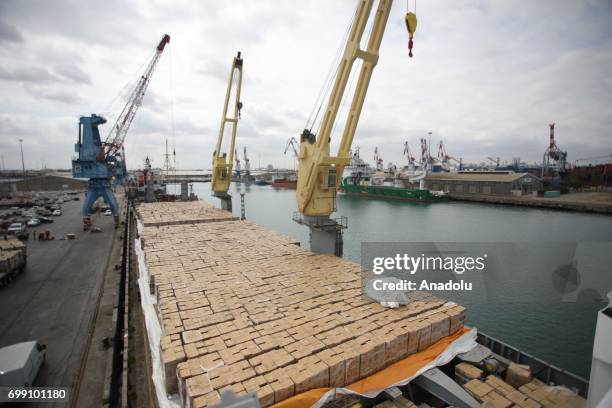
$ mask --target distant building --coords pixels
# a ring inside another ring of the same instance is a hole
[[[529,173],[517,173],[509,171],[462,171],[458,172],[432,173],[425,177],[425,184],[428,189],[438,191],[445,191],[451,194],[464,195],[493,195],[497,196],[512,195],[530,195],[541,189],[542,185],[541,180],[537,177]]]
[[[17,182],[20,180],[18,179],[12,178],[14,179],[0,179],[0,195],[3,196],[10,196],[14,195],[17,191]]]
[[[81,190],[87,190],[87,180],[54,175],[45,175],[47,176],[31,177],[17,181],[16,184],[17,191],[21,192],[42,191]]]

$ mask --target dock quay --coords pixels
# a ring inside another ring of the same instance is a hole
[[[521,206],[560,210],[579,212],[605,214],[612,215],[612,193],[608,192],[587,192],[583,193],[571,193],[562,195],[558,197],[509,196],[501,196],[449,193],[450,200],[462,201],[479,202],[493,204]]]
[[[151,350],[160,360],[158,396],[178,394],[181,407],[204,407],[217,404],[223,391],[230,390],[238,396],[255,393],[261,406],[270,406],[310,390],[348,386],[372,375],[463,330],[466,308],[422,292],[415,292],[411,303],[394,309],[387,308],[362,295],[361,265],[330,255],[316,254],[300,247],[294,239],[249,221],[235,219],[231,214],[201,201],[141,204],[136,210],[138,229],[135,248],[139,263],[140,284],[143,308],[150,302],[153,308],[143,311],[159,325],[159,332],[147,327]]]

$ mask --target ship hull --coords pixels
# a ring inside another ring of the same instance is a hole
[[[448,201],[448,197],[434,195],[431,191],[427,190],[401,188],[386,186],[378,186],[356,185],[348,183],[343,183],[341,187],[345,194],[350,195],[367,197],[371,198],[394,199],[403,201],[426,202],[433,202]]]
[[[271,185],[276,188],[280,188],[295,189],[297,188],[297,180],[286,180],[280,179],[278,180],[274,180]]]

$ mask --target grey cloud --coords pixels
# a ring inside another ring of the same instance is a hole
[[[51,73],[48,69],[39,67],[29,66],[25,66],[20,68],[8,69],[0,65],[0,79],[11,81],[15,81],[37,83],[46,83],[58,81],[58,77]]]
[[[31,133],[31,129],[23,125],[22,121],[18,118],[12,115],[6,114],[0,115],[0,134],[6,136],[18,136],[25,135]]]
[[[21,34],[17,28],[10,24],[0,19],[0,41],[4,41],[20,43],[23,42],[23,38]]]
[[[140,65],[147,62],[162,31],[172,35],[170,51],[165,53],[128,136],[128,164],[139,167],[145,154],[157,155],[154,163],[160,163],[166,137],[172,138],[171,110],[174,99],[174,139],[179,167],[209,167],[232,55],[242,49],[246,64],[242,95],[244,107],[237,138],[239,150],[247,144],[252,158],[289,163],[291,158],[281,155],[287,139],[300,133],[354,8],[354,0],[335,1],[305,0],[297,8],[293,2],[262,1],[200,2],[161,0],[143,3],[121,0],[93,1],[84,9],[77,0],[0,1],[0,20],[8,23],[24,41],[9,43],[0,27],[0,46],[0,112],[9,113],[28,110],[39,113],[22,124],[48,128],[62,117],[74,117],[53,132],[59,143],[52,146],[58,166],[67,166],[74,141],[74,120],[82,112],[100,112]],[[360,145],[363,156],[371,161],[374,147],[378,146],[386,162],[402,163],[402,143],[407,139],[416,156],[419,138],[433,130],[432,145],[443,139],[450,155],[475,162],[498,156],[509,161],[515,155],[529,161],[540,161],[548,139],[547,122],[556,120],[558,144],[573,158],[595,156],[608,146],[612,121],[605,107],[612,106],[612,78],[608,72],[612,61],[611,3],[607,0],[579,2],[537,1],[517,7],[513,1],[466,0],[458,7],[450,7],[441,0],[434,0],[419,6],[419,27],[415,39],[415,59],[407,59],[406,33],[402,18],[406,4],[395,2],[381,49],[381,56],[370,85],[353,146]],[[0,123],[1,135],[32,130],[18,122],[5,121]],[[85,104],[74,88],[91,82]],[[30,136],[41,145],[49,145],[43,133]],[[332,141],[332,149],[341,137],[341,121]],[[126,101],[119,98],[119,111]]]
[[[65,78],[73,81],[79,83],[90,84],[92,83],[91,78],[88,74],[81,70],[77,65],[69,64],[62,64],[55,67],[54,71],[59,75]]]
[[[145,19],[145,11],[135,3],[118,0],[94,1],[88,3],[85,8],[81,2],[74,0],[62,0],[50,2],[43,0],[34,0],[25,2],[17,0],[4,0],[0,7],[0,13],[16,21],[20,21],[20,27],[29,32],[34,31],[39,34],[56,37],[60,36],[89,45],[93,43],[114,46],[118,44],[130,45],[139,42],[137,30],[133,30],[132,22]]]
[[[285,122],[276,115],[271,114],[264,110],[259,110],[257,109],[252,112],[253,121],[257,127],[264,128],[277,128],[286,126]],[[248,111],[244,110],[243,117],[247,121],[250,115]]]
[[[227,83],[229,77],[230,67],[231,67],[229,62],[223,62],[219,60],[213,60],[195,69],[196,73],[200,73],[204,75],[212,76],[223,83]]]
[[[24,89],[32,96],[36,98],[41,98],[73,105],[83,103],[84,99],[81,95],[68,89],[30,84],[24,84]]]

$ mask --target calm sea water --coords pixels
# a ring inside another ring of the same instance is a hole
[[[344,258],[360,263],[361,242],[418,241],[423,242],[511,242],[612,241],[612,217],[605,216],[516,207],[454,202],[426,204],[380,200],[338,195],[338,215],[348,216],[349,227],[344,236]],[[520,303],[498,303],[468,305],[468,323],[490,335],[585,378],[589,376],[597,310],[602,308],[603,304],[558,303],[552,304]],[[233,209],[235,214],[240,215],[240,192],[245,192],[246,217],[260,224],[298,239],[304,247],[308,247],[308,229],[291,221],[291,216],[296,209],[295,190],[286,190],[263,186],[233,184],[229,192],[234,196]],[[211,196],[210,183],[194,183],[194,192],[203,200],[219,207],[219,200]],[[176,186],[168,186],[169,193],[180,191]]]

